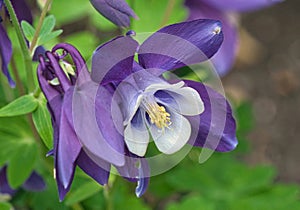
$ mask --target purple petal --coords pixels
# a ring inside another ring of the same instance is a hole
[[[71,83],[70,81],[64,72],[61,66],[60,67],[59,59],[50,52],[48,52],[50,51],[46,52],[46,55],[49,60],[49,62],[54,71],[55,76],[58,78],[60,86],[61,86],[65,93],[68,90],[71,85]]]
[[[184,22],[167,26],[161,29],[148,38],[140,47],[138,52],[139,54],[139,62],[145,69],[150,68],[155,68],[162,69],[160,73],[187,65],[204,61],[213,56],[219,48],[223,40],[223,34],[221,30],[221,24],[219,21],[209,20],[196,20],[192,21]]]
[[[26,181],[22,186],[25,190],[30,191],[36,192],[41,191],[43,191],[46,187],[46,185],[42,177],[34,171],[33,171],[29,178]]]
[[[138,47],[138,43],[128,36],[123,37],[118,37],[108,42],[97,48],[93,55],[92,62],[92,70],[91,74],[92,80],[98,83],[104,84],[116,81],[120,81],[127,77],[132,71],[134,55]]]
[[[98,166],[93,160],[89,158],[83,150],[82,150],[79,155],[77,161],[78,166],[87,174],[90,176],[100,184],[103,185],[108,183],[109,174],[109,170],[106,170],[110,168],[110,164],[104,161],[103,162],[101,165],[106,165],[104,169]]]
[[[124,150],[123,140],[117,129],[114,127],[115,123],[111,117],[111,109],[107,108],[111,105],[111,94],[103,87],[91,81],[74,88],[76,89],[73,98],[73,109],[74,127],[81,143],[86,153],[96,164],[101,165],[95,157],[118,166],[124,165],[124,155],[122,151]],[[98,124],[100,119],[101,123],[100,127]],[[123,122],[121,121],[116,124],[116,125]],[[99,100],[97,97],[99,94]],[[106,125],[103,128],[102,125]]]
[[[0,24],[0,56],[1,69],[5,76],[6,76],[11,87],[15,87],[15,83],[12,79],[9,73],[8,69],[8,65],[10,61],[12,54],[12,47],[11,42],[3,26]]]
[[[238,35],[236,25],[234,22],[233,16],[230,16],[230,14],[213,8],[202,3],[191,1],[187,1],[187,4],[190,10],[190,14],[189,18],[190,20],[197,19],[216,19],[222,21],[222,29],[224,36],[224,40],[219,50],[211,59],[217,72],[222,76],[226,74],[230,70],[234,63],[238,47]],[[189,5],[188,2],[192,2]]]
[[[90,0],[95,9],[105,17],[111,21],[115,24],[122,27],[128,27],[130,24],[130,17],[134,17],[135,18],[137,17],[133,11],[124,0]]]
[[[58,125],[59,129],[59,139],[57,145],[57,149],[55,152],[56,169],[57,177],[61,181],[64,188],[68,187],[72,181],[72,177],[74,172],[74,168],[75,162],[78,156],[81,149],[81,145],[74,130],[73,124],[72,111],[72,102],[73,90],[71,89],[65,93],[61,109],[62,109],[60,120]]]
[[[197,1],[200,3],[202,2],[210,5],[215,8],[225,11],[225,10],[230,11],[239,11],[241,12],[246,11],[250,11],[260,9],[265,7],[270,6],[276,3],[282,2],[284,0],[242,0],[244,1],[238,0],[191,0],[193,1]]]
[[[76,68],[76,74],[79,75],[83,69],[84,70],[87,71],[87,68],[84,60],[82,56],[78,50],[73,46],[69,44],[65,43],[59,43],[53,47],[52,52],[54,52],[60,49],[62,49],[70,55],[73,61]]]
[[[6,171],[7,166],[4,166],[4,167],[0,169],[0,193],[3,194],[8,194],[12,196],[16,193],[17,190],[12,189],[9,185],[7,178]]]
[[[31,11],[29,7],[25,1],[26,0],[11,0],[11,2],[13,6],[16,13],[17,17],[20,23],[23,20],[25,20],[31,24],[32,24],[33,21]]]
[[[195,89],[199,94],[204,103],[205,108],[203,113],[200,116],[200,126],[199,123],[199,116],[187,117],[190,121],[192,126],[192,135],[191,139],[196,141],[194,142],[188,142],[196,146],[205,147],[216,151],[225,152],[233,150],[237,146],[236,129],[236,125],[235,120],[233,117],[231,108],[229,104],[223,96],[210,88],[198,82],[185,80],[186,85]]]

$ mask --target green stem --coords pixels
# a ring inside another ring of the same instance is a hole
[[[25,89],[22,82],[17,69],[16,63],[14,57],[12,57],[11,60],[11,68],[16,80],[16,86],[19,92],[20,96],[25,94]]]
[[[161,22],[161,27],[165,26],[168,22],[169,20],[171,15],[176,3],[176,0],[169,0],[166,8],[165,14]]]
[[[104,184],[103,191],[106,202],[106,210],[113,210],[113,205],[110,194],[110,189],[108,185],[109,184],[105,185]]]
[[[39,98],[41,91],[40,87],[38,86],[35,90],[33,94],[33,95],[35,98]]]
[[[39,19],[38,25],[37,25],[35,33],[31,43],[30,48],[29,50],[32,55],[33,53],[33,52],[36,46],[38,39],[40,31],[42,27],[43,22],[47,13],[48,9],[52,2],[52,0],[47,0],[43,8],[41,15]]]
[[[34,79],[32,66],[32,62],[31,57],[29,51],[27,47],[26,41],[23,33],[22,32],[20,25],[17,18],[16,14],[10,1],[11,0],[4,0],[5,4],[10,16],[11,20],[16,32],[18,38],[22,53],[24,61],[26,72],[28,87],[28,89],[29,93],[33,91],[34,91],[35,87],[34,83]]]

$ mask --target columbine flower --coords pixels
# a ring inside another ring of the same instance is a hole
[[[223,37],[220,22],[211,20],[197,20],[175,24],[165,27],[152,35],[141,46],[129,36],[117,38],[99,47],[93,55],[91,76],[94,81],[101,84],[95,98],[101,98],[101,102],[95,103],[96,109],[106,104],[102,111],[102,117],[98,118],[99,129],[108,142],[113,136],[122,135],[130,152],[138,156],[144,156],[151,135],[159,150],[164,153],[171,154],[181,149],[187,142],[196,146],[200,146],[223,152],[233,150],[237,144],[235,133],[235,122],[229,105],[221,95],[201,83],[190,81],[185,81],[174,83],[165,80],[160,76],[163,72],[187,65],[205,60],[215,54],[222,42]],[[94,139],[87,138],[81,142],[87,149],[95,154],[99,155],[93,146]],[[107,122],[113,119],[117,132],[107,128]],[[138,53],[138,64],[133,60],[136,52]],[[83,120],[87,112],[82,112],[80,116]],[[103,91],[106,87],[108,91]]]
[[[40,58],[40,64],[38,68],[38,77],[40,85],[48,102],[48,107],[51,113],[54,132],[54,146],[53,151],[49,152],[54,156],[55,166],[55,177],[57,182],[60,200],[63,200],[64,196],[69,190],[73,179],[75,167],[77,165],[84,171],[102,185],[107,183],[108,177],[108,171],[103,169],[94,163],[86,154],[82,149],[82,148],[74,130],[72,114],[72,97],[77,74],[81,71],[87,71],[83,60],[81,56],[75,48],[66,44],[61,44],[54,47],[53,52],[46,52],[47,61],[42,55]],[[76,72],[65,74],[65,73],[59,62],[69,53],[75,64]],[[59,49],[64,49],[65,53],[63,56],[59,56],[55,51]],[[102,167],[109,167],[107,164]],[[54,80],[58,80],[56,84]]]
[[[137,18],[137,17],[133,11],[124,0],[90,0],[95,9],[99,12],[104,16],[115,24],[122,27],[128,27],[130,24],[130,17],[132,17]]]
[[[46,185],[43,179],[39,174],[34,171],[33,171],[29,177],[24,183],[21,187],[22,188],[28,191],[36,192],[41,191],[45,189]],[[0,194],[5,194],[11,196],[13,196],[17,191],[17,189],[12,189],[8,182],[6,173],[7,167],[8,166],[5,166],[0,169]]]
[[[0,22],[0,63],[1,69],[4,75],[6,76],[11,87],[15,87],[15,83],[11,77],[8,70],[8,65],[10,61],[12,54],[12,45],[10,40],[4,28]],[[19,21],[24,20],[25,20],[30,23],[32,23],[32,17],[31,12],[29,8],[24,0],[12,0],[12,4],[16,13],[17,17]],[[3,1],[4,0],[0,0],[0,10],[2,9]],[[0,18],[1,22],[2,20],[0,16]]]
[[[234,62],[238,48],[238,33],[237,28],[238,22],[236,18],[239,12],[243,12],[255,10],[272,5],[272,4],[280,2],[282,0],[258,0],[252,1],[244,0],[245,1],[236,0],[186,0],[185,3],[188,8],[189,8],[190,12],[188,20],[192,20],[202,18],[209,18],[216,19],[221,21],[223,26],[224,41],[217,54],[211,59],[218,73],[222,76],[226,74],[230,69],[234,63]]]
[[[62,200],[70,188],[73,178],[76,164],[86,173],[102,185],[107,184],[111,164],[117,167],[125,177],[134,178],[129,181],[140,181],[136,191],[138,195],[142,194],[145,190],[143,186],[147,187],[147,181],[144,177],[138,178],[141,169],[146,173],[146,167],[145,163],[140,170],[132,166],[135,170],[128,171],[134,163],[129,160],[125,160],[125,151],[123,141],[113,141],[119,139],[112,136],[110,140],[111,144],[107,142],[97,133],[98,129],[97,123],[92,121],[97,116],[103,116],[97,112],[91,117],[89,114],[85,115],[86,118],[76,124],[76,116],[85,110],[91,113],[96,110],[89,109],[89,96],[98,85],[91,81],[84,61],[80,54],[73,46],[66,44],[58,44],[53,48],[52,52],[46,52],[44,57],[40,56],[40,64],[38,67],[38,77],[41,88],[48,102],[48,107],[51,114],[54,131],[54,148],[49,154],[54,156],[55,166],[55,177],[57,182],[60,200]],[[93,148],[97,150],[101,155],[96,156],[94,153],[86,149],[86,145],[80,143],[86,139],[94,141]],[[74,97],[81,97],[82,100],[76,105],[81,104],[80,110],[75,110]],[[65,61],[65,57],[70,55],[75,66],[75,71],[70,64]],[[88,131],[82,135],[82,132],[87,131],[75,126],[81,123],[88,127]],[[85,84],[85,89],[75,88],[75,84]],[[63,50],[62,56],[56,51]],[[106,128],[110,129],[108,119]]]

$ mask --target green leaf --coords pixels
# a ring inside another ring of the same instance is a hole
[[[216,209],[214,203],[204,198],[200,195],[190,195],[185,197],[180,201],[182,202],[177,203],[173,202],[167,205],[166,210],[181,210],[185,209],[202,210],[214,210]]]
[[[48,34],[53,30],[55,26],[56,20],[54,16],[55,15],[50,15],[46,17],[43,22],[40,32],[39,36],[43,36]]]
[[[9,210],[13,209],[12,205],[10,203],[4,202],[0,202],[0,209],[3,210]]]
[[[21,26],[24,34],[27,39],[27,40],[31,42],[33,38],[35,33],[35,29],[26,21],[22,20],[24,21],[21,21]]]
[[[46,105],[46,101],[42,99],[42,101],[41,99],[37,108],[32,114],[34,124],[39,134],[47,148],[50,149],[53,147],[53,142],[52,140],[53,132],[50,115]]]
[[[64,30],[59,29],[61,30],[58,30],[51,32],[50,33],[39,36],[38,43],[38,45],[42,45],[49,41],[50,40],[55,38],[60,35],[63,31]]]
[[[25,117],[9,117],[5,118],[0,118],[0,166],[5,164],[9,162],[9,161],[14,155],[16,151],[20,144],[22,144],[30,139],[33,141],[32,134],[30,128],[27,123],[27,121],[23,118]]]
[[[16,188],[25,182],[26,180],[30,175],[33,169],[33,167],[38,156],[38,150],[37,145],[33,142],[23,142],[25,143],[19,145],[16,149],[16,151],[14,155],[10,160],[8,164],[7,174],[8,180],[12,188]]]
[[[36,99],[35,99],[33,95],[26,95],[18,98],[0,109],[0,117],[6,117],[22,115],[27,114],[33,112],[36,108],[38,104]]]
[[[98,184],[93,181],[91,181],[84,184],[83,184],[78,188],[70,194],[66,200],[66,205],[72,205],[75,203],[81,202],[82,201],[92,196],[101,190],[102,190],[102,187]]]
[[[12,156],[14,156],[14,155],[16,151],[16,146],[18,145],[18,141],[14,140],[16,139],[9,138],[9,135],[8,138],[0,141],[0,149],[1,147],[0,154],[0,166],[1,166],[7,163]]]

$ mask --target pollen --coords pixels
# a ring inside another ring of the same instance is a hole
[[[144,106],[150,118],[150,122],[153,124],[155,124],[157,128],[164,130],[164,128],[165,128],[172,124],[171,123],[170,115],[166,110],[164,106],[161,106],[156,103],[157,102],[152,101],[152,103],[149,103],[149,101],[145,102],[144,100]]]

